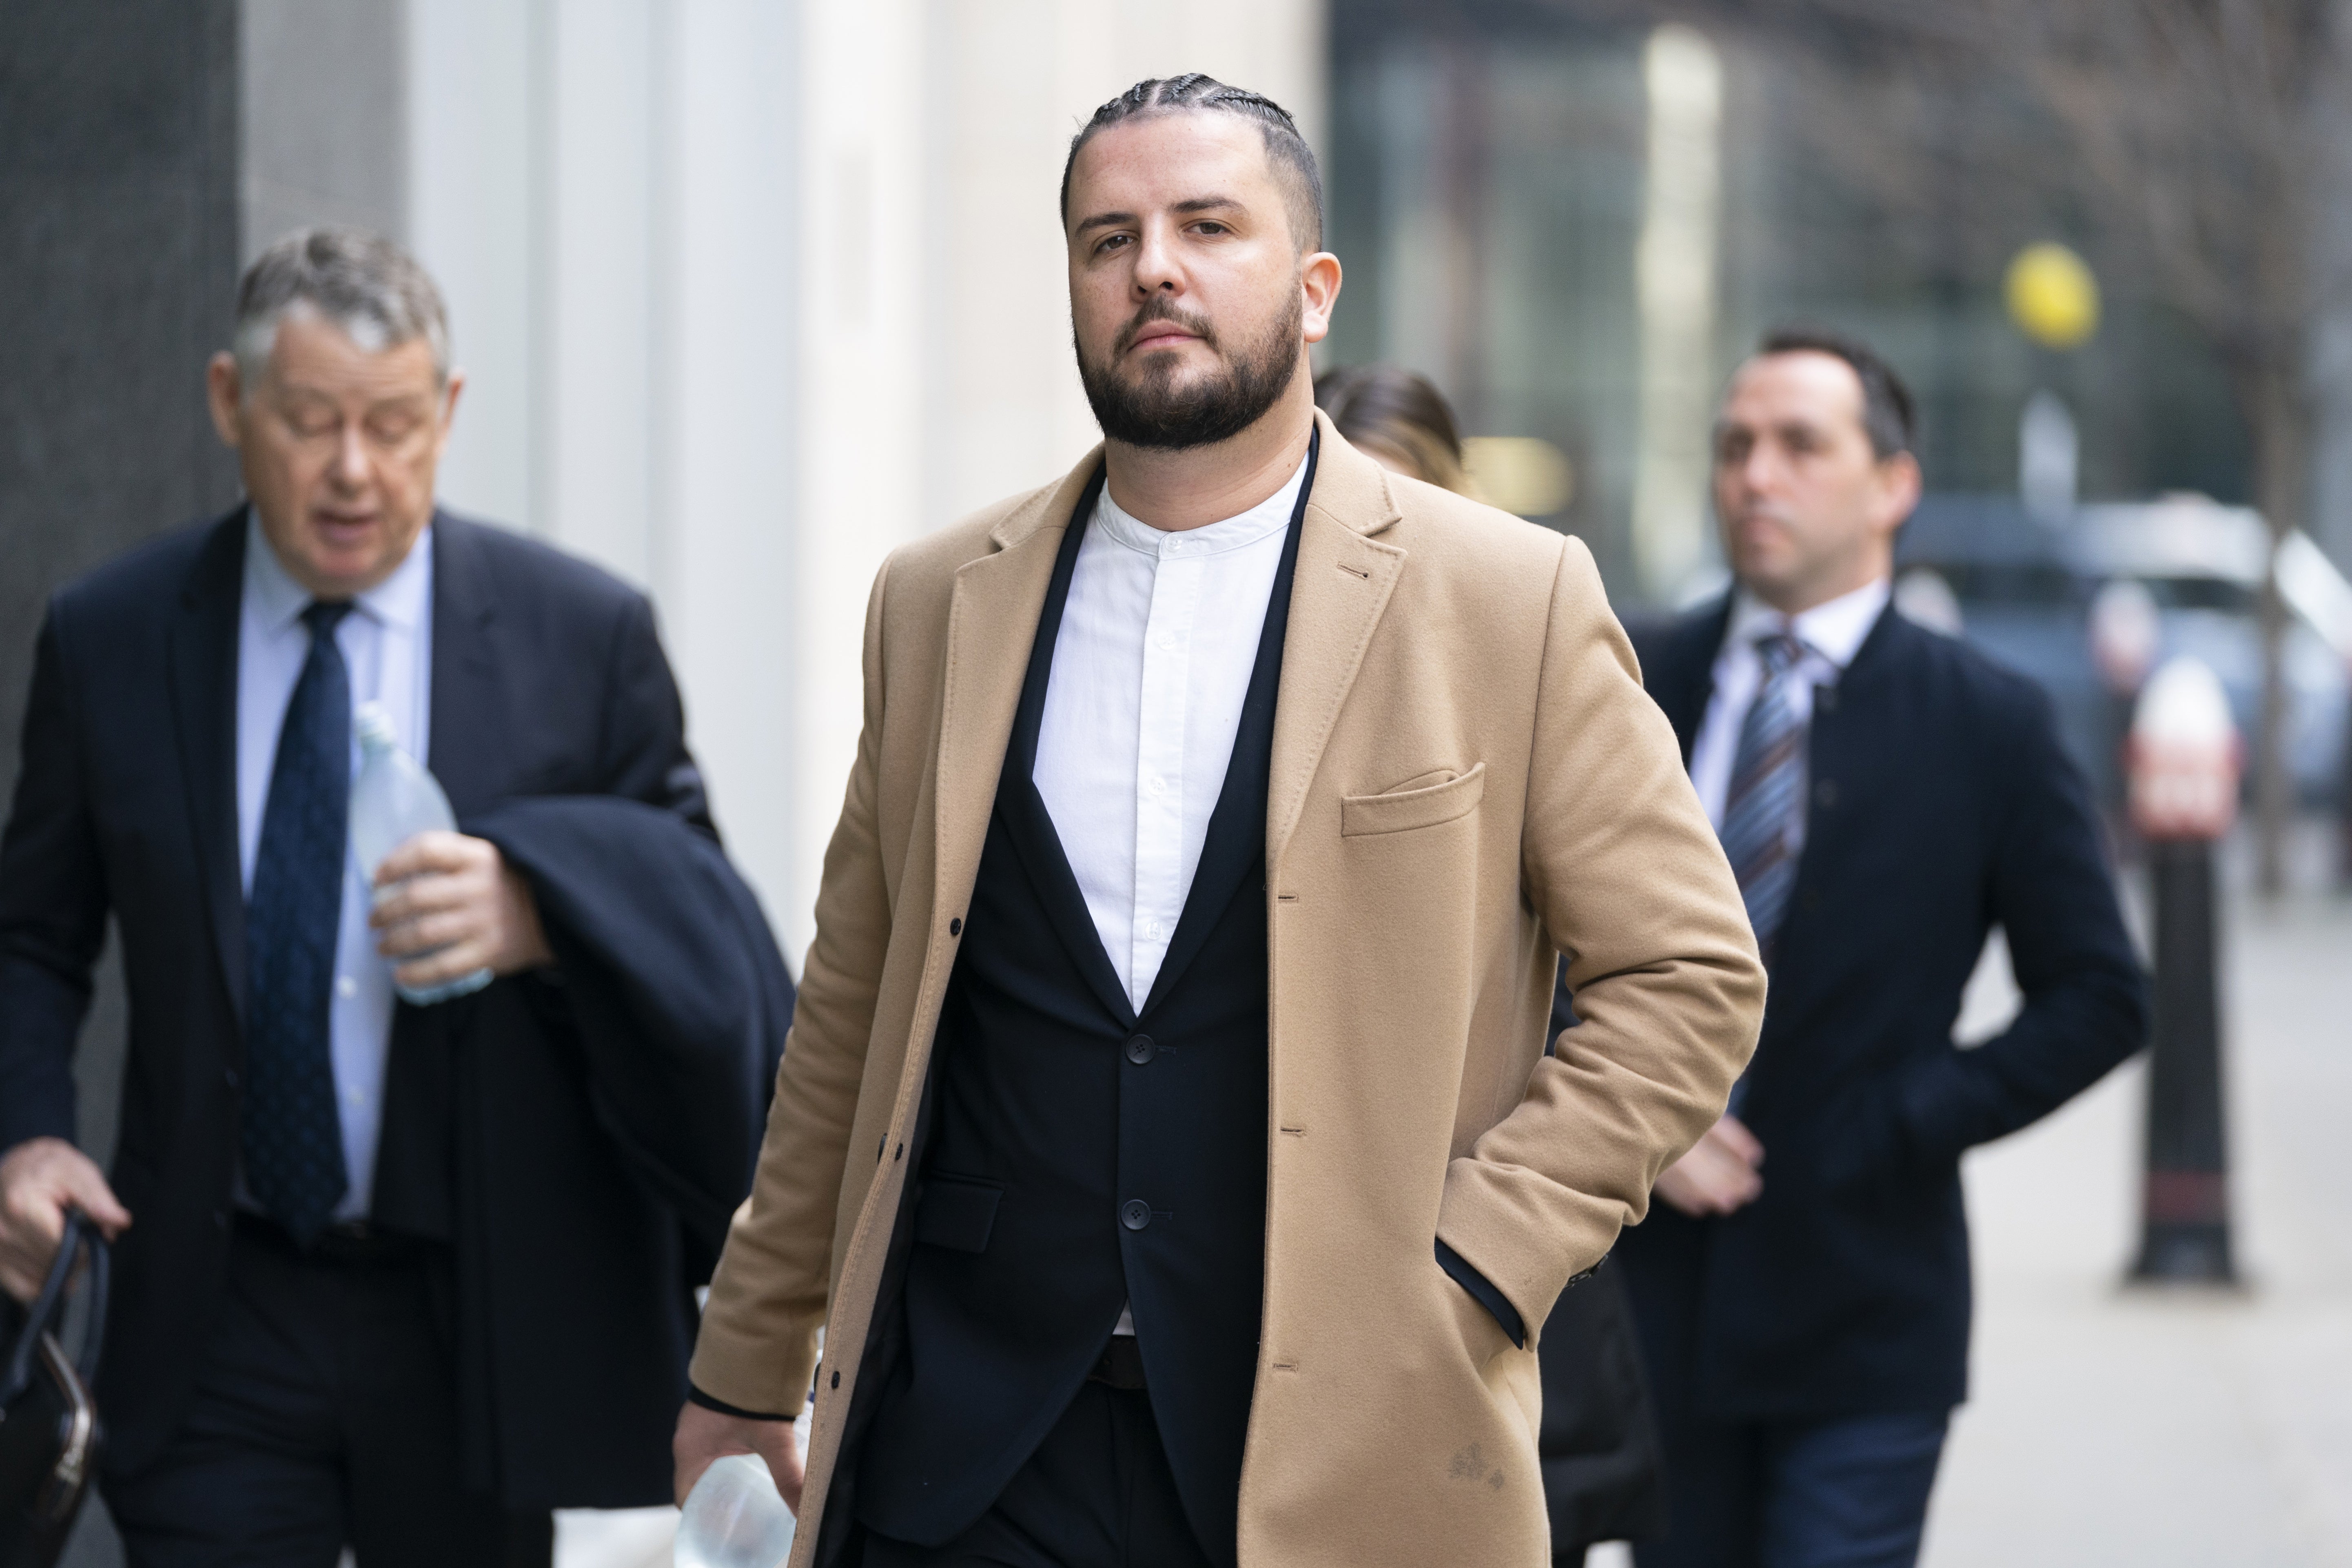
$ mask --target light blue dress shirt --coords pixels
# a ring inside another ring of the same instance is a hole
[[[310,634],[299,618],[311,595],[287,574],[249,509],[238,642],[236,782],[242,886],[250,897],[266,802],[283,720],[310,649]],[[375,952],[376,935],[368,926],[373,869],[347,859],[331,1014],[331,1048],[349,1188],[334,1214],[338,1221],[363,1217],[369,1211],[394,1002],[390,964]],[[354,706],[375,700],[388,710],[404,749],[421,761],[427,755],[430,717],[433,533],[429,524],[392,577],[359,597],[336,631]],[[360,752],[354,735],[351,765],[355,774]],[[239,1175],[239,1200],[251,1205]]]

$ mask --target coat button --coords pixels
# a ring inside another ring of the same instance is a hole
[[[960,936],[962,927],[962,922],[959,917],[951,919],[949,924],[949,930],[951,937]]]
[[[1128,1060],[1136,1065],[1144,1065],[1152,1060],[1157,1051],[1156,1042],[1148,1035],[1139,1034],[1129,1037],[1126,1043],[1125,1053]]]
[[[1834,780],[1823,779],[1815,784],[1815,799],[1823,809],[1832,808],[1836,805],[1839,796],[1838,787]]]
[[[1151,1212],[1149,1204],[1139,1199],[1130,1199],[1122,1205],[1120,1212],[1120,1219],[1123,1226],[1129,1230],[1139,1231],[1147,1227],[1150,1221]]]
[[[224,1068],[223,1080],[226,1087],[233,1089],[236,1088],[239,1080],[239,1076],[236,1069],[233,1068]]]

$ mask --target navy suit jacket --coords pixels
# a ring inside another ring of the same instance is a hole
[[[1881,616],[1837,686],[1818,691],[1811,730],[1807,837],[1778,946],[1743,1117],[1767,1150],[1762,1198],[1731,1216],[1696,1222],[1659,1203],[1618,1248],[1660,1399],[1704,1417],[1775,1420],[1950,1407],[1965,1397],[1971,1283],[1958,1157],[2045,1115],[2140,1047],[2147,1031],[2146,979],[2121,920],[2095,815],[2040,688],[1963,643],[1920,628],[1891,609]],[[1635,638],[1647,688],[1673,722],[1687,763],[1728,618],[1727,600]],[[1950,1038],[1963,987],[1993,926],[2003,928],[2024,1006],[2005,1033],[1971,1049]]]
[[[690,1289],[716,1257],[729,1212],[747,1191],[792,990],[756,905],[719,853],[673,680],[644,597],[593,568],[530,540],[441,513],[435,520],[431,765],[466,830],[491,837],[532,883],[559,965],[432,1008],[395,1011],[373,1209],[376,1222],[448,1244],[447,1319],[457,1349],[466,1476],[516,1505],[625,1506],[669,1500],[669,1439],[697,1316]],[[204,1355],[226,1277],[237,1149],[247,963],[235,783],[237,632],[246,532],[243,508],[223,519],[175,531],[56,594],[39,637],[17,791],[0,852],[0,1150],[37,1135],[75,1136],[72,1054],[110,917],[119,929],[131,1010],[114,1184],[135,1222],[121,1239],[100,1393],[113,1473],[134,1473],[170,1441]]]

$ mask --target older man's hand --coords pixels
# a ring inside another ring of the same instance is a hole
[[[28,1302],[39,1292],[61,1240],[67,1208],[79,1207],[111,1240],[132,1222],[96,1163],[70,1142],[53,1137],[36,1137],[16,1145],[0,1158],[0,1288],[19,1302]]]
[[[1738,1120],[1726,1113],[1683,1158],[1660,1175],[1654,1194],[1680,1212],[1696,1217],[1731,1214],[1761,1195],[1762,1183],[1759,1170],[1765,1155],[1762,1144]]]
[[[529,884],[505,862],[497,847],[486,840],[450,832],[425,832],[400,845],[376,869],[373,879],[379,892],[370,924],[381,933],[377,950],[398,964],[394,976],[401,984],[422,990],[486,968],[502,976],[553,963]]]

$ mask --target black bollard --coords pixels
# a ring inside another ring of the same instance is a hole
[[[2154,1022],[2148,1074],[2142,1243],[2131,1277],[2143,1281],[2231,1283],[2235,1280],[2229,1219],[2217,966],[2219,947],[2213,844],[2201,838],[2176,838],[2150,844],[2148,859],[2154,899]]]
[[[2191,658],[2177,658],[2159,669],[2141,693],[2129,740],[2131,820],[2146,844],[2154,909],[2154,1025],[2149,1063],[2141,1247],[2130,1276],[2140,1282],[2234,1284],[2231,1240],[2223,1110],[2215,847],[2234,817],[2239,782],[2237,737],[2221,687],[2210,669]]]

